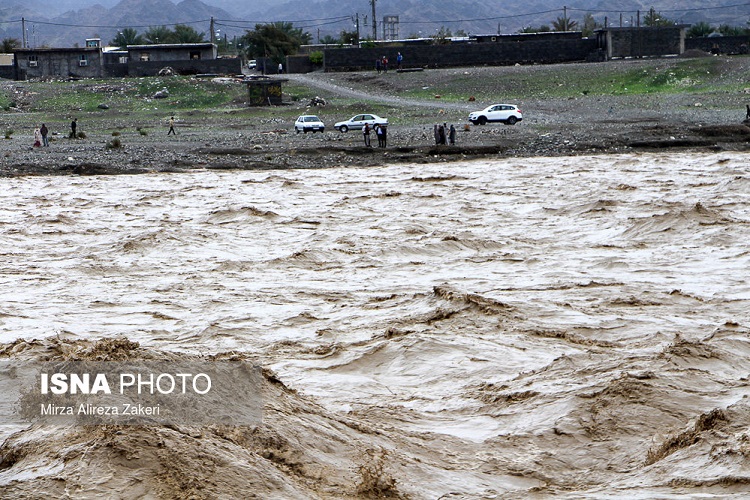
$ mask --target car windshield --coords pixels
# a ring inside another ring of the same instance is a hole
[[[309,117],[305,117],[305,121],[308,122],[315,122],[320,121],[318,117],[316,116],[307,116]]]

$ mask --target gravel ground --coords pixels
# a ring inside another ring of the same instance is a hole
[[[437,98],[408,99],[395,96],[417,85],[439,92],[442,79],[466,76],[466,94],[502,95],[504,80],[522,81],[551,73],[549,65],[431,70],[410,74],[378,76],[373,73],[317,73],[287,76],[295,83],[326,94],[330,100],[338,97],[389,106],[388,148],[364,148],[359,132],[340,133],[331,129],[323,134],[293,134],[291,122],[280,119],[261,120],[250,128],[227,123],[224,113],[206,113],[197,118],[185,117],[178,125],[178,135],[166,137],[166,129],[142,137],[135,133],[122,138],[123,148],[107,148],[113,136],[88,129],[84,116],[79,128],[87,134],[86,139],[67,139],[67,129],[52,135],[50,148],[35,148],[19,134],[0,142],[0,176],[73,174],[136,173],[159,171],[182,171],[199,168],[229,169],[318,168],[341,165],[376,165],[395,162],[435,162],[487,157],[512,157],[599,154],[670,149],[709,150],[748,150],[750,130],[745,123],[745,105],[750,99],[746,92],[716,91],[703,93],[620,95],[582,95],[571,98],[547,98],[541,94],[514,101],[524,110],[524,121],[514,126],[495,124],[474,127],[465,121],[469,112],[490,103],[441,101]],[[555,75],[559,75],[559,85],[568,85],[584,72],[608,72],[615,63],[648,71],[656,65],[674,64],[675,60],[649,60],[555,66]],[[433,123],[455,123],[458,133],[456,146],[435,146],[432,131]],[[750,71],[750,57],[726,59],[726,79],[743,79]],[[292,103],[301,112],[322,113],[322,108],[307,108],[307,102]],[[6,120],[6,127],[12,127],[16,116]],[[19,84],[4,83],[6,91]]]

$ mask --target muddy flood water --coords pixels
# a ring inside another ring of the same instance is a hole
[[[1,179],[0,357],[41,358],[68,342],[128,339],[147,351],[203,356],[231,351],[247,355],[271,372],[265,425],[238,437],[228,431],[147,429],[97,431],[0,428],[0,498],[68,493],[71,497],[178,498],[187,491],[200,498],[350,498],[378,494],[423,499],[546,498],[742,498],[750,491],[750,285],[750,162],[745,154],[677,154],[514,159],[436,164],[312,170],[207,172],[101,177],[31,177]],[[178,474],[187,467],[195,482]]]

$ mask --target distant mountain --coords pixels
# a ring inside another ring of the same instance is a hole
[[[140,34],[152,26],[186,24],[209,36],[209,18],[216,19],[216,28],[222,37],[240,36],[260,22],[289,21],[313,35],[313,40],[326,35],[337,36],[342,30],[353,31],[358,18],[362,37],[372,34],[372,8],[369,0],[353,0],[344,3],[339,0],[292,0],[281,4],[276,0],[195,0],[184,0],[176,4],[170,0],[55,0],[0,0],[0,37],[22,38],[20,17],[26,18],[26,30],[31,46],[66,46],[83,45],[86,38],[97,36],[106,44],[123,28],[135,28]],[[745,25],[750,18],[750,4],[741,4],[735,0],[715,0],[709,4],[704,0],[621,0],[615,3],[602,0],[579,0],[574,7],[563,9],[561,0],[456,0],[441,2],[422,0],[376,0],[377,37],[382,37],[382,20],[385,15],[399,17],[398,33],[401,38],[418,36],[429,37],[442,28],[455,32],[461,30],[469,34],[515,33],[528,26],[549,25],[564,13],[580,24],[585,14],[590,13],[600,25],[606,20],[610,26],[629,25],[637,22],[637,10],[641,11],[641,19],[652,6],[665,18],[687,24],[704,21],[714,24]]]
[[[97,4],[74,11],[70,10],[53,17],[39,16],[19,8],[20,15],[14,19],[26,18],[26,29],[28,42],[31,47],[63,47],[84,46],[86,38],[100,37],[104,45],[108,44],[122,28],[133,28],[141,34],[151,27],[165,25],[172,28],[174,24],[187,24],[200,33],[205,33],[206,39],[210,37],[210,17],[232,20],[232,15],[220,8],[211,6],[198,0],[184,0],[176,4],[169,0],[122,0],[110,8]],[[23,35],[19,23],[6,23],[0,33],[1,38],[12,37],[21,40]],[[0,7],[0,14],[4,11]]]

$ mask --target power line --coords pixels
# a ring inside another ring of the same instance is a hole
[[[272,21],[220,20],[213,21],[225,27],[240,29],[249,29],[259,24],[274,24],[278,22],[297,24],[304,23],[299,29],[329,25],[349,21],[352,16],[343,16],[313,19],[278,21]],[[412,21],[400,20],[399,24],[406,25],[463,23],[495,21],[542,15],[559,12],[560,8],[542,11],[480,18],[422,21]],[[121,23],[116,25],[95,25],[39,21],[31,19],[24,19],[25,22],[38,25],[42,25],[81,28],[110,29],[122,29],[122,27],[148,29],[153,28],[155,24],[143,25],[131,25],[125,26]],[[749,2],[721,6],[663,10],[658,12],[665,13],[680,13],[725,10],[750,6]],[[637,10],[614,10],[580,9],[568,6],[567,11],[589,12],[593,11],[600,14],[635,14]],[[159,26],[189,25],[209,23],[211,19],[205,19],[175,23],[164,23]],[[0,25],[22,23],[22,19],[0,21]]]

